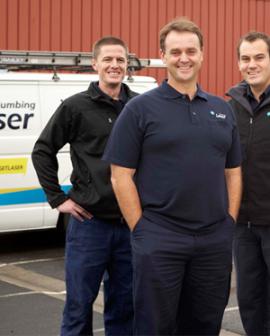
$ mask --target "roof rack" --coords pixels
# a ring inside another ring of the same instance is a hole
[[[91,59],[93,59],[93,52],[68,52],[36,51],[0,50],[0,69],[5,69],[9,71],[36,70],[52,70],[55,72],[58,70],[65,70],[77,72],[90,72],[94,70],[91,64]],[[138,59],[135,54],[128,54],[128,70],[131,72],[140,70],[144,68],[157,68],[164,67],[164,65],[160,59]]]

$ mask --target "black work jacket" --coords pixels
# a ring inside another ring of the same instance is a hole
[[[239,85],[230,89],[227,95],[231,97],[230,103],[235,113],[238,123],[242,148],[243,160],[242,168],[243,172],[243,181],[244,187],[242,200],[238,220],[239,223],[251,223],[257,225],[270,225],[270,96],[266,97],[254,114],[246,95],[247,83],[242,81]]]
[[[97,217],[107,219],[116,219],[120,217],[120,211],[113,192],[110,180],[110,169],[109,164],[101,160],[110,132],[119,112],[111,100],[96,89],[95,83],[91,83],[88,90],[74,95],[63,101],[49,121],[35,144],[32,154],[32,160],[40,182],[47,196],[48,201],[53,209],[63,203],[66,199],[70,198]],[[57,153],[66,143],[70,143],[70,153],[73,169],[71,176],[71,181],[72,187],[67,195],[61,189],[58,179],[57,172],[58,170]],[[128,99],[130,99],[137,94],[129,89],[127,85],[122,84]]]

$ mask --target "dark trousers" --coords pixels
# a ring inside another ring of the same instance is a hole
[[[237,292],[240,314],[245,331],[249,336],[266,335],[270,335],[270,294],[269,290],[270,282],[270,227],[264,226],[260,226],[237,224],[236,226],[234,244],[234,254],[237,278]]]
[[[106,336],[111,336],[132,335],[133,315],[132,290],[132,272],[130,238],[130,232],[127,226],[119,221],[113,223],[94,218],[80,222],[71,217],[67,230],[66,247],[66,287],[67,293],[62,325],[61,334],[63,336],[93,335],[92,324],[92,314],[93,304],[97,296],[101,282],[106,271],[106,280],[104,286],[104,291],[105,303],[104,314],[105,332]]]
[[[231,217],[220,223],[214,231],[203,235],[189,235],[169,230],[142,217],[132,233],[132,247],[134,267],[133,271],[134,283],[134,308],[135,319],[134,326],[134,335],[197,335],[218,335],[220,330],[225,307],[228,302],[232,264],[232,248],[233,226]]]

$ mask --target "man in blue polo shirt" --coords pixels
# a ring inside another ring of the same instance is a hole
[[[112,163],[112,181],[114,190],[123,214],[132,232],[132,244],[134,275],[135,335],[219,335],[223,313],[228,300],[232,262],[232,237],[234,222],[238,212],[241,191],[240,152],[239,139],[233,114],[228,104],[220,98],[211,95],[201,90],[197,83],[198,74],[203,60],[203,38],[199,28],[192,22],[183,18],[168,23],[160,32],[161,56],[168,69],[168,80],[163,82],[160,87],[133,99],[124,109],[114,127],[105,152],[104,159]]]

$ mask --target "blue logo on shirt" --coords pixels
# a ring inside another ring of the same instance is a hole
[[[212,109],[210,112],[211,117],[212,116],[214,116],[218,119],[226,119],[226,115],[221,113],[215,113]]]
[[[270,117],[270,111],[265,114],[267,115],[265,116]]]

